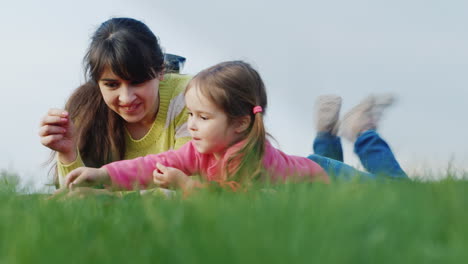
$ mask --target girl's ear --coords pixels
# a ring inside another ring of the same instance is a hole
[[[236,133],[239,134],[243,133],[248,129],[250,125],[251,119],[250,115],[245,115],[247,116],[238,117],[234,125],[236,126],[234,128]]]

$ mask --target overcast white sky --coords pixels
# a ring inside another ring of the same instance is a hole
[[[313,101],[318,94],[339,93],[344,99],[344,112],[370,93],[393,92],[400,98],[398,104],[387,112],[379,131],[389,142],[406,171],[425,169],[436,170],[447,167],[449,160],[458,168],[467,170],[468,166],[468,127],[466,106],[468,99],[468,7],[467,1],[405,0],[382,1],[368,0],[349,1],[343,0],[321,1],[309,0],[273,1],[238,0],[118,1],[2,1],[0,5],[0,69],[2,102],[1,107],[0,168],[16,171],[26,180],[31,180],[38,186],[47,181],[47,171],[40,164],[48,158],[48,150],[40,144],[37,134],[39,121],[49,107],[62,107],[73,89],[83,81],[82,58],[89,42],[89,38],[99,24],[111,17],[126,16],[144,21],[160,39],[166,52],[183,55],[188,59],[183,72],[193,74],[204,68],[224,60],[243,59],[254,65],[260,72],[266,82],[269,95],[269,108],[267,114],[268,129],[279,142],[281,149],[290,154],[305,155],[310,153],[315,132],[313,126]],[[349,164],[358,165],[350,144],[345,144],[345,159]]]

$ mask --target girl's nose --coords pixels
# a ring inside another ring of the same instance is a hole
[[[196,125],[193,119],[193,117],[189,116],[188,120],[187,121],[187,128],[191,131],[195,131],[197,130]]]

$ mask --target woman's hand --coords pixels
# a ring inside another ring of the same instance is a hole
[[[171,187],[176,189],[179,188],[185,190],[192,189],[190,188],[194,187],[195,181],[191,179],[185,173],[178,169],[170,167],[167,167],[159,163],[156,164],[157,169],[153,171],[153,181],[158,187],[167,188]]]
[[[59,161],[65,164],[69,164],[76,160],[77,156],[76,149],[76,145],[74,141],[74,129],[73,124],[69,117],[69,113],[61,109],[50,109],[45,117],[41,120],[39,134],[42,144],[47,147],[58,152],[58,157]]]
[[[72,171],[66,176],[65,183],[66,188],[72,190],[77,187],[85,187],[94,186],[102,184],[110,184],[111,180],[109,174],[105,168],[98,168],[81,167]]]

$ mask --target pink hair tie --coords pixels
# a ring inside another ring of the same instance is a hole
[[[263,110],[261,106],[255,106],[253,109],[253,113],[255,114],[261,112],[263,112]]]

